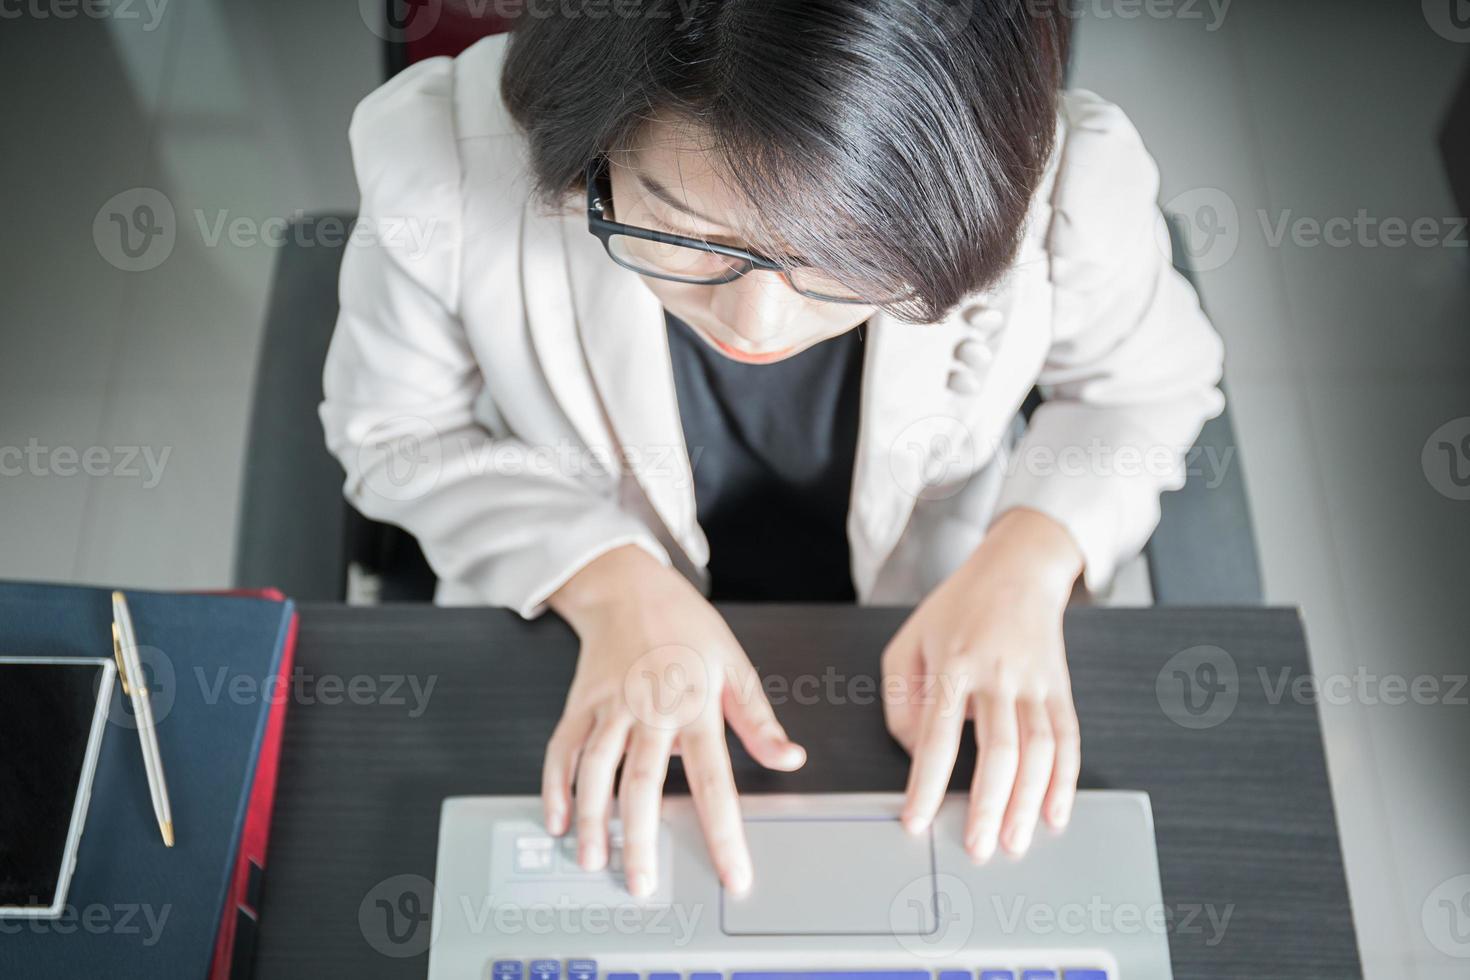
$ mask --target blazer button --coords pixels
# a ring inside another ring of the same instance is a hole
[[[965,313],[965,320],[967,324],[973,331],[982,336],[989,336],[998,332],[1004,326],[1004,316],[999,310],[980,308],[976,308]]]
[[[958,368],[951,371],[948,377],[948,388],[953,392],[963,395],[970,395],[977,394],[982,388],[981,380],[972,372],[963,368]]]
[[[967,339],[962,341],[956,346],[955,353],[956,359],[967,367],[974,371],[983,373],[989,368],[994,358],[993,352],[987,344],[977,339]]]

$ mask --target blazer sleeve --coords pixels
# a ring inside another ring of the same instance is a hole
[[[1053,337],[1038,381],[1044,400],[1033,415],[1009,470],[995,514],[1020,505],[1048,514],[1068,529],[1085,557],[1085,584],[1094,591],[1106,587],[1119,563],[1140,551],[1159,521],[1159,494],[1185,484],[1185,459],[1205,421],[1221,412],[1222,342],[1201,309],[1195,289],[1173,268],[1165,219],[1158,206],[1159,172],[1135,128],[1119,108],[1087,92],[1071,92],[1064,98],[1064,136],[1051,197],[1052,211],[1047,240],[1053,290]]]
[[[495,436],[478,420],[473,406],[488,393],[458,312],[461,273],[462,175],[455,130],[452,61],[442,58],[415,64],[364,100],[355,112],[348,132],[362,201],[358,221],[343,257],[339,283],[340,312],[326,362],[320,415],[329,448],[346,470],[345,496],[364,516],[401,526],[416,537],[439,577],[470,584],[488,604],[512,607],[528,618],[543,612],[546,598],[589,561],[618,545],[637,544],[667,565],[670,558],[647,526],[617,504],[615,485],[598,485],[542,465],[546,455],[516,438]],[[507,241],[507,263],[516,261],[513,241]]]

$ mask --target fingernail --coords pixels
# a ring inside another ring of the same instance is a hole
[[[726,873],[723,880],[726,889],[737,896],[742,896],[749,892],[751,885],[751,876],[749,870],[744,868],[735,868]]]
[[[566,815],[562,810],[553,809],[547,811],[546,818],[547,831],[553,835],[560,835],[565,832]]]
[[[580,863],[584,870],[591,871],[601,870],[605,860],[601,847],[594,844],[587,844],[582,847]]]
[[[919,834],[925,831],[929,825],[929,820],[923,816],[917,815],[911,815],[903,818],[903,824],[906,830],[911,834]]]
[[[1015,828],[1010,830],[1006,835],[1006,848],[1012,855],[1020,856],[1028,849],[1032,835],[1030,831],[1026,829]]]
[[[801,767],[806,762],[807,756],[803,747],[794,743],[788,743],[783,753],[783,757],[788,765],[793,769]]]
[[[1051,811],[1051,821],[1054,827],[1059,830],[1063,828],[1068,824],[1070,817],[1070,809],[1064,806],[1058,806]]]
[[[654,876],[648,872],[636,872],[630,880],[630,892],[637,897],[644,897],[652,893],[654,889]]]
[[[995,839],[992,835],[982,832],[978,832],[966,840],[966,849],[976,863],[984,863],[992,857],[995,849]]]

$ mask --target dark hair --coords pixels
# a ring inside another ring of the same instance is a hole
[[[909,288],[913,297],[890,307],[895,315],[917,322],[937,321],[965,295],[997,282],[1014,259],[1032,196],[1052,151],[1066,52],[1066,19],[1046,0],[646,0],[642,1],[563,0],[554,16],[521,15],[512,36],[502,79],[503,99],[528,140],[536,187],[553,204],[580,187],[585,165],[599,154],[628,149],[651,114],[669,111],[698,123],[710,133],[717,159],[762,217],[753,249],[779,242],[784,252],[887,296]]]

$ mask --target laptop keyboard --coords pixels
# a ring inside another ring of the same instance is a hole
[[[496,960],[492,967],[491,980],[1109,980],[1106,970],[1091,968],[1046,968],[1041,966],[1018,969],[981,968],[976,970],[831,970],[759,971],[737,970],[726,972],[701,971],[697,972],[650,971],[643,973],[628,971],[599,971],[596,961],[587,959],[559,960],[540,959],[527,962],[516,960]]]

